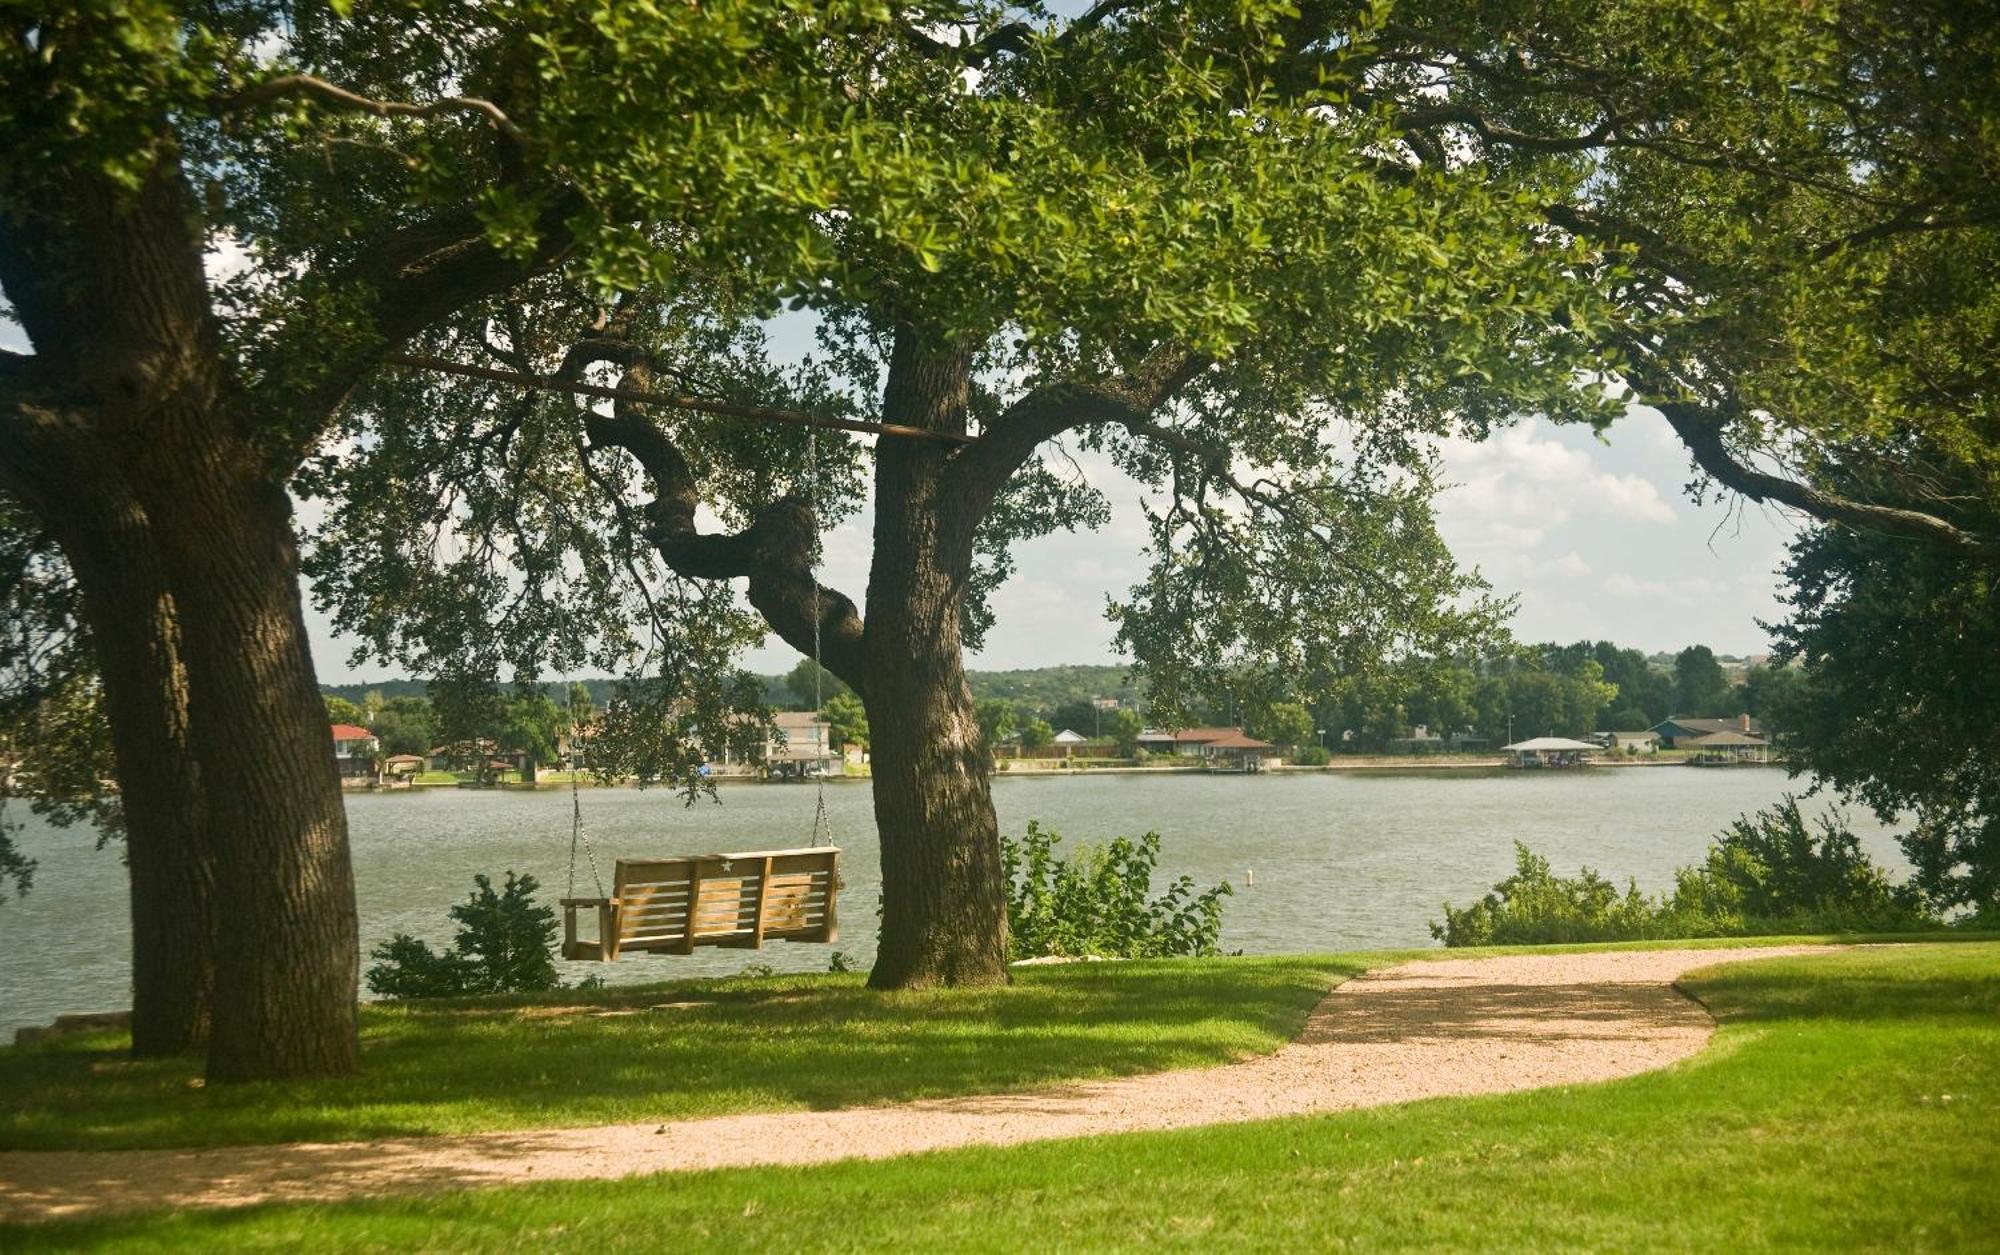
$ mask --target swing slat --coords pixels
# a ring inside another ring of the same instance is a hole
[[[766,940],[825,942],[837,941],[838,848],[831,846],[679,857],[660,860],[623,859],[616,861],[612,897],[561,899],[565,914],[563,955],[566,959],[612,961],[625,951],[690,955],[699,945],[759,949]],[[592,942],[579,937],[578,911],[592,908],[598,915],[598,938]]]

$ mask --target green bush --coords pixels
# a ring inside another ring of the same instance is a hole
[[[1795,932],[1894,931],[1936,923],[1912,887],[1895,885],[1885,871],[1871,862],[1842,818],[1828,813],[1809,826],[1794,798],[1788,797],[1776,807],[1735,821],[1711,846],[1701,866],[1679,870],[1667,910],[1711,928],[1713,935]]]
[[[1555,876],[1548,861],[1516,841],[1516,871],[1480,901],[1462,910],[1444,904],[1445,922],[1430,924],[1432,935],[1450,947],[1501,944],[1552,944],[1586,941],[1638,939],[1655,936],[1656,905],[1630,884],[1622,895],[1612,883],[1586,866],[1574,880]]]
[[[1291,760],[1294,765],[1305,766],[1326,766],[1331,760],[1331,752],[1324,746],[1313,745],[1299,749],[1292,756]]]
[[[1671,895],[1645,896],[1630,882],[1624,892],[1587,867],[1571,880],[1554,875],[1547,861],[1516,842],[1516,872],[1478,902],[1460,910],[1444,905],[1445,921],[1431,924],[1432,935],[1451,947],[1497,944],[1541,944],[1639,939],[1911,930],[1939,925],[1912,887],[1895,885],[1863,852],[1842,818],[1828,814],[1809,826],[1794,798],[1788,797],[1776,807],[1737,820],[1713,842],[1702,864],[1677,870]]]
[[[1031,820],[1023,841],[1002,838],[1003,857],[1010,888],[1008,909],[1014,959],[1050,956],[1128,958],[1216,955],[1224,897],[1234,892],[1226,882],[1198,894],[1190,876],[1181,876],[1158,898],[1147,900],[1162,838],[1154,832],[1135,840],[1119,837],[1102,846],[1080,846],[1069,859],[1058,858],[1053,851],[1062,838]]]
[[[532,876],[518,876],[509,870],[503,889],[496,893],[487,875],[474,875],[476,889],[465,902],[450,908],[450,915],[460,926],[453,946],[439,953],[415,937],[400,932],[370,952],[375,962],[365,975],[369,990],[381,998],[394,999],[544,991],[561,986],[552,955],[557,929],[554,908],[535,904],[533,896],[540,883]]]

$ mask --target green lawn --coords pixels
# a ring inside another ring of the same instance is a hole
[[[866,992],[860,975],[817,975],[693,981],[519,999],[364,1006],[362,1076],[339,1081],[200,1088],[195,1061],[132,1062],[122,1034],[101,1034],[0,1051],[0,1149],[107,1148],[343,1139],[825,1107],[1027,1087],[1060,1081],[1210,1064],[1272,1050],[1296,1034],[1310,1008],[1332,984],[1364,967],[1361,958],[1289,957],[1027,967],[1009,988],[888,994]]]
[[[2000,944],[1915,947],[1728,965],[1687,982],[1724,1024],[1711,1049],[1677,1068],[1606,1085],[1479,1099],[1443,1100],[1336,1116],[784,1170],[742,1170],[605,1183],[576,1183],[342,1205],[278,1207],[64,1224],[0,1234],[0,1243],[34,1247],[450,1249],[846,1249],[876,1247],[975,1249],[1253,1246],[1266,1249],[1715,1250],[1802,1249],[1993,1250],[2000,1239]]]

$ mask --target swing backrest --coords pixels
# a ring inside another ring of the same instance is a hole
[[[600,908],[598,953],[586,956],[614,960],[622,951],[690,954],[697,945],[759,949],[766,940],[829,942],[837,940],[837,847],[818,847],[615,862],[613,897]],[[589,944],[575,945],[573,915],[565,949],[590,950]]]

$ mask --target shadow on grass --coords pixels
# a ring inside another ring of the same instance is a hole
[[[201,1088],[194,1060],[131,1062],[120,1037],[101,1035],[0,1052],[0,1148],[29,1149],[193,1146],[347,1139],[839,1106],[986,1091],[1221,1062],[1274,1048],[1296,1033],[1334,975],[1358,971],[1358,961],[1288,958],[1079,965],[1026,969],[1009,988],[885,993],[866,991],[859,976],[794,976],[668,984],[522,998],[372,1005],[364,1008],[362,1075],[329,1081]]]
[[[1496,1038],[1543,1042],[1630,1041],[1634,1031],[1678,1029],[1705,1022],[1699,1008],[1669,988],[1625,983],[1600,983],[1563,986],[1523,985],[1375,990],[1338,999],[1339,1014],[1314,1023],[1299,1039],[1302,1044],[1392,1044],[1414,1040],[1492,1040]]]
[[[1976,953],[2000,954],[2000,946],[1990,942],[1980,946],[1929,951],[1915,947],[1896,952],[1901,971],[1884,971],[1881,953],[1851,952],[1726,966],[1686,977],[1681,983],[1723,1023],[1791,1020],[1895,1021],[1923,1017],[1935,1020],[1963,1017],[1990,1022],[2000,1015],[2000,968],[1975,966],[1962,961]]]

